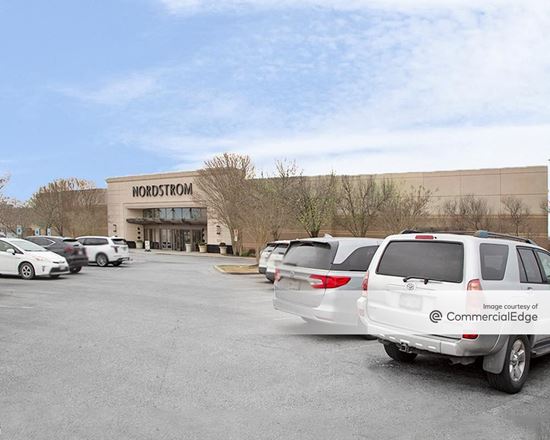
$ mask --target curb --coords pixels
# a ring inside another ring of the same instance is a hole
[[[240,275],[244,276],[257,275],[262,275],[258,272],[251,273],[247,273],[237,272],[227,271],[223,269],[218,265],[214,265],[214,268],[219,272],[223,274],[232,275]]]

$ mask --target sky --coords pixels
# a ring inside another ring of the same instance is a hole
[[[328,173],[349,174],[515,166],[547,164],[550,155],[550,4],[548,0],[177,0],[0,0],[0,172],[12,175],[6,194],[24,200],[40,186],[56,178],[74,176],[92,180],[102,188],[107,177],[198,168],[210,156],[226,151],[250,154],[260,170],[269,171],[276,159],[294,159],[306,174]]]

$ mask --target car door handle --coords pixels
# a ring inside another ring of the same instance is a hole
[[[531,287],[527,287],[528,292],[529,291],[533,291],[534,289]]]

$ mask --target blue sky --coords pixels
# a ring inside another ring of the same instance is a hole
[[[225,150],[251,154],[260,168],[268,171],[274,159],[293,158],[309,173],[367,173],[545,164],[550,155],[550,2],[543,0],[512,1],[508,0],[293,0],[111,0],[107,1],[33,0],[22,2],[0,0],[0,171],[12,174],[7,194],[24,200],[39,186],[55,178],[73,176],[94,180],[101,187],[108,176],[197,168],[207,157]]]

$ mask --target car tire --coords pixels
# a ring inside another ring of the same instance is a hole
[[[121,265],[122,263],[122,261],[119,261],[111,263],[113,264],[113,266],[117,267]]]
[[[82,268],[82,266],[78,266],[80,267],[76,267],[70,268],[70,273],[75,274],[80,272]]]
[[[33,279],[35,276],[35,272],[34,268],[32,264],[27,262],[23,262],[19,267],[19,275],[20,275],[22,279],[29,280]]]
[[[393,359],[399,362],[404,363],[409,363],[414,361],[417,356],[417,353],[407,353],[400,350],[399,349],[396,344],[392,343],[387,343],[389,344],[384,344],[384,348],[387,354]]]
[[[101,253],[96,256],[96,264],[100,267],[106,267],[109,263],[108,258],[105,254]]]
[[[491,387],[510,394],[515,394],[521,390],[527,378],[530,369],[531,349],[529,341],[527,337],[523,335],[509,336],[508,345],[506,351],[504,366],[500,374],[496,374],[487,372],[487,379]]]

